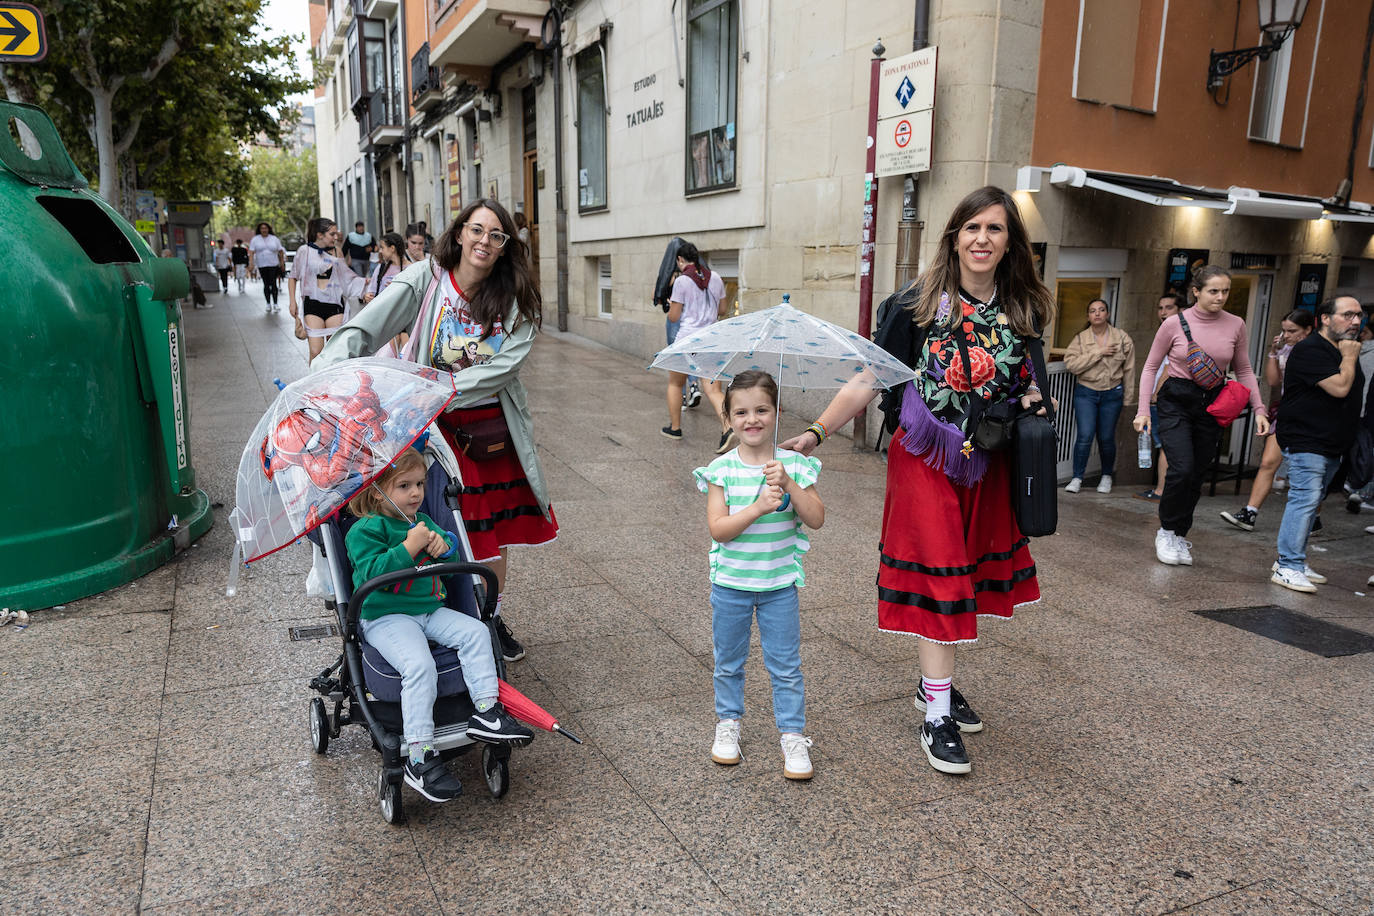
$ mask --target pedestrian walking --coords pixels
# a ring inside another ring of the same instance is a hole
[[[417,224],[410,224],[405,231],[405,254],[408,263],[418,263],[427,257],[426,237]]]
[[[308,358],[312,363],[324,347],[325,339],[343,324],[345,309],[343,298],[348,292],[350,283],[358,278],[350,269],[338,248],[339,236],[337,225],[329,218],[320,217],[310,220],[307,233],[311,241],[297,250],[288,282],[288,298],[290,315],[305,327],[308,344]],[[298,283],[302,301],[298,304]]]
[[[1311,334],[1314,319],[1311,312],[1300,309],[1292,312],[1282,320],[1280,332],[1273,339],[1264,364],[1264,375],[1271,394],[1277,393],[1269,410],[1271,428],[1265,442],[1260,464],[1255,476],[1245,507],[1237,512],[1221,511],[1220,516],[1230,524],[1245,531],[1252,531],[1256,524],[1259,511],[1270,494],[1283,461],[1283,455],[1275,434],[1277,410],[1281,402],[1284,372],[1288,358],[1294,345]]]
[[[1014,608],[1040,599],[1035,565],[1012,510],[1008,451],[985,451],[972,443],[973,425],[984,406],[1018,400],[1025,410],[1043,399],[1028,354],[1028,339],[1053,320],[1055,300],[1039,278],[1026,229],[1014,199],[1001,188],[985,187],[967,195],[949,216],[930,267],[916,282],[884,303],[876,343],[917,372],[916,378],[883,404],[900,426],[890,442],[878,572],[878,627],[883,631],[917,635],[921,675],[914,704],[925,712],[919,738],[931,767],[955,775],[972,771],[961,734],[983,730],[982,719],[953,685],[956,645],[976,641],[980,616],[1012,617]],[[781,445],[808,455],[834,431],[865,410],[876,394],[862,372],[835,396],[811,428]]]
[[[236,239],[230,253],[239,294],[244,294],[250,261],[250,253],[242,239]]]
[[[1140,378],[1141,404],[1133,424],[1137,432],[1154,429],[1146,404],[1160,365],[1167,355],[1173,375],[1158,390],[1158,432],[1169,466],[1159,506],[1160,527],[1155,534],[1156,559],[1167,565],[1193,565],[1192,544],[1185,538],[1191,528],[1205,473],[1214,457],[1223,427],[1207,409],[1223,390],[1226,373],[1233,368],[1238,381],[1248,389],[1250,406],[1254,409],[1257,435],[1266,435],[1269,423],[1246,348],[1247,332],[1244,320],[1223,310],[1231,288],[1230,273],[1212,264],[1196,270],[1188,292],[1193,305],[1165,321],[1157,332]]]
[[[1288,498],[1277,538],[1278,559],[1272,568],[1271,581],[1293,591],[1312,592],[1327,580],[1306,564],[1307,543],[1318,508],[1344,456],[1354,442],[1360,419],[1365,379],[1358,364],[1360,323],[1363,316],[1358,300],[1344,295],[1322,302],[1316,310],[1316,331],[1294,345],[1287,361],[1275,435],[1289,466]]]
[[[229,275],[232,264],[232,259],[229,252],[226,248],[223,240],[216,240],[213,258],[213,264],[219,276],[221,292],[227,293],[229,288]]]
[[[801,557],[810,548],[806,528],[819,529],[824,521],[824,506],[815,488],[820,468],[819,460],[775,447],[778,414],[778,385],[768,373],[750,370],[735,375],[724,395],[724,408],[739,445],[693,473],[700,491],[708,494],[707,524],[711,535],[710,568],[716,723],[711,759],[721,765],[739,764],[744,675],[753,621],[757,618],[764,662],[772,683],[775,724],[779,731],[786,779],[807,780],[814,775],[808,752],[812,742],[806,735],[798,588],[805,584]]]
[[[655,303],[661,306],[665,314],[665,333],[666,343],[669,347],[674,343],[680,331],[681,320],[675,321],[668,317],[673,284],[681,274],[677,266],[677,253],[685,241],[679,237],[674,237],[668,244],[661,262],[655,285],[653,298]],[[689,376],[683,394],[682,403],[685,408],[696,408],[700,403],[703,397],[697,377]]]
[[[1161,360],[1150,401],[1149,410],[1151,421],[1151,429],[1150,433],[1156,480],[1153,486],[1137,495],[1137,498],[1157,502],[1162,494],[1168,466],[1168,462],[1158,435],[1157,399],[1159,390],[1170,374],[1170,368],[1167,356]],[[1172,290],[1166,290],[1157,303],[1157,316],[1161,324],[1168,318],[1177,314],[1185,300],[1181,294]]]
[[[391,232],[384,235],[377,241],[378,261],[372,270],[360,298],[363,305],[368,304],[390,284],[403,268],[404,248],[404,241],[398,233]]]
[[[1088,305],[1088,326],[1072,340],[1064,357],[1065,366],[1076,378],[1073,399],[1077,431],[1072,460],[1072,478],[1064,489],[1072,494],[1080,491],[1093,444],[1096,438],[1101,465],[1101,477],[1096,491],[1105,494],[1112,491],[1116,454],[1116,427],[1124,405],[1134,404],[1136,397],[1134,382],[1135,362],[1134,345],[1128,334],[1110,324],[1108,303],[1097,298]]]
[[[702,263],[698,249],[691,242],[684,242],[679,246],[675,259],[680,275],[673,283],[669,299],[668,323],[678,323],[678,335],[694,333],[712,324],[720,318],[720,305],[725,293],[724,281]],[[662,435],[678,441],[682,439],[681,419],[687,375],[670,371],[667,392],[669,425],[661,429]],[[702,385],[722,425],[722,432],[715,451],[721,455],[733,445],[733,433],[723,413],[724,395],[720,382],[714,381]]]
[[[346,235],[344,242],[344,251],[349,260],[350,266],[354,273],[361,277],[367,277],[370,271],[372,254],[376,249],[375,241],[371,233],[365,229],[365,223],[360,220],[355,223],[354,230]]]
[[[497,613],[502,611],[510,547],[551,543],[559,532],[532,433],[532,421],[520,372],[541,322],[541,299],[531,279],[528,259],[507,257],[507,247],[516,230],[509,213],[495,200],[481,199],[468,204],[439,239],[432,260],[407,267],[366,307],[335,333],[316,363],[322,367],[355,356],[371,355],[402,331],[412,334],[402,357],[453,373],[458,395],[437,425],[457,453],[463,484],[458,503],[475,559],[488,565],[498,578]],[[516,661],[526,653],[501,616],[495,621],[505,660]]]
[[[255,272],[262,280],[267,313],[280,312],[278,283],[285,269],[286,251],[280,240],[274,233],[270,223],[260,221],[255,230],[256,234],[249,243],[249,273]]]

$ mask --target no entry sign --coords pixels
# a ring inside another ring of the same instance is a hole
[[[894,142],[899,149],[905,149],[910,142],[912,134],[912,127],[909,119],[904,118],[897,121],[894,131]]]

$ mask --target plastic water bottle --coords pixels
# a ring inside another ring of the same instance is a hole
[[[1152,445],[1151,434],[1149,430],[1143,430],[1139,433],[1138,442],[1138,466],[1141,468],[1148,468],[1152,467]]]

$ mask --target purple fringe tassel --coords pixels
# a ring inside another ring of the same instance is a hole
[[[899,416],[902,444],[913,455],[922,456],[929,466],[947,475],[955,483],[969,488],[981,480],[988,468],[988,455],[976,446],[966,457],[962,450],[967,437],[958,427],[938,419],[933,415],[911,382],[907,382],[909,387],[904,395]]]

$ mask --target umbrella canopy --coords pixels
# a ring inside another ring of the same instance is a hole
[[[552,732],[558,732],[578,744],[582,744],[581,739],[560,725],[553,716],[521,692],[502,679],[498,679],[499,700],[512,715],[530,725]]]
[[[718,322],[678,340],[657,354],[650,368],[665,369],[712,380],[729,379],[746,370],[762,370],[772,375],[779,385],[804,389],[840,388],[866,369],[871,372],[873,388],[890,388],[914,378],[914,371],[881,348],[856,333],[793,308],[785,296],[782,305]]]
[[[336,513],[347,501],[382,472],[419,437],[456,395],[451,374],[402,360],[380,357],[355,358],[320,370],[286,386],[259,421],[243,451],[237,474],[236,507],[231,518],[244,561],[251,562],[286,546]]]

